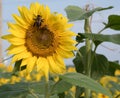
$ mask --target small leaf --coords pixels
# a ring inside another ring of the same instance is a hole
[[[14,66],[13,73],[17,73],[15,72],[20,71],[20,67],[22,60],[23,59],[16,61]]]
[[[79,18],[83,15],[81,14],[85,13],[85,11],[79,7],[78,6],[74,6],[70,5],[69,6],[65,8],[66,14],[67,12],[67,16],[70,22],[71,21],[79,20]]]
[[[106,24],[106,28],[110,28],[116,30],[120,30],[120,15],[110,15],[108,18],[108,24]]]
[[[74,85],[87,88],[88,89],[92,89],[90,90],[94,91],[98,93],[102,93],[109,96],[111,98],[112,98],[110,93],[103,87],[97,82],[90,78],[82,74],[78,73],[67,73],[63,75],[60,75],[61,78],[65,81]]]
[[[85,41],[82,39],[85,39],[85,36],[83,34],[79,33],[78,34],[76,37],[76,41],[79,43],[81,43]]]
[[[85,46],[84,46],[80,48],[77,53],[75,59],[74,57],[73,62],[75,66],[76,71],[80,73],[83,73],[84,72],[85,58]]]
[[[65,10],[67,14],[68,19],[69,17],[69,21],[83,20],[91,16],[94,12],[99,11],[105,10],[113,8],[112,6],[105,8],[98,7],[98,8],[93,9],[89,11],[85,11],[85,9],[83,9],[77,6],[69,5],[71,6],[66,7]]]

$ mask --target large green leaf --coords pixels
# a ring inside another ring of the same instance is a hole
[[[109,96],[111,98],[112,98],[111,94],[103,87],[97,82],[90,78],[82,74],[78,73],[67,73],[63,75],[60,75],[61,78],[65,81],[74,85],[87,88],[92,90],[93,91],[97,92],[98,93],[102,93]]]
[[[0,98],[24,98],[22,97],[27,95],[29,91],[27,85],[28,87],[27,83],[19,83],[15,84],[7,84],[0,87]]]
[[[120,15],[110,15],[108,18],[108,23],[106,24],[106,28],[110,28],[116,30],[120,30]]]
[[[99,43],[102,42],[111,42],[116,44],[120,44],[120,34],[113,34],[109,35],[97,34],[91,33],[93,34],[79,33],[77,34],[80,36],[77,36],[77,41],[80,42],[81,42],[81,36],[81,35],[85,37],[82,37],[84,40],[84,38],[88,38],[94,41],[99,41]],[[79,39],[80,37],[80,41]]]
[[[65,81],[61,80],[62,81],[58,81],[55,85],[52,86],[54,87],[52,93],[57,93],[55,94],[60,93],[70,90],[69,89],[73,86],[71,84]]]
[[[95,8],[89,11],[85,11],[85,9],[83,9],[77,6],[70,5],[66,7],[65,10],[67,14],[67,16],[69,19],[69,21],[73,21],[86,19],[87,18],[91,16],[94,12],[99,11],[105,10],[113,8],[112,6],[105,8],[100,8],[102,7]]]
[[[108,74],[109,70],[109,64],[108,60],[104,55],[95,53],[92,53],[92,57],[94,54],[93,61],[91,69],[92,78],[97,79],[98,79],[103,76],[107,74]]]
[[[42,95],[40,94],[44,94],[45,89],[44,91],[45,86],[44,88],[45,85],[43,81],[40,82],[34,82],[30,83],[28,82],[24,83],[26,82],[21,82],[13,84],[8,84],[1,86],[0,87],[0,98],[24,98],[23,96],[27,96],[25,98],[28,97],[26,98],[32,97],[31,92],[32,90],[34,93],[34,94],[39,96],[39,94]]]
[[[91,72],[92,78],[97,79],[104,75],[108,74],[109,68],[109,63],[107,59],[104,55],[98,54],[92,51],[91,52],[91,65],[92,63],[91,68]],[[85,68],[85,62],[84,64],[85,60],[84,62],[85,56],[85,54],[86,50],[85,52],[86,47],[84,46],[80,48],[76,55],[76,56],[73,61],[77,72],[82,73],[84,73],[85,69],[84,66]],[[81,58],[79,54],[79,53],[81,53]]]

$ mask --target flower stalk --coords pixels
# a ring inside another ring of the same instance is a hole
[[[49,89],[49,81],[46,81],[45,86],[45,98],[50,98]]]
[[[86,53],[85,66],[85,72],[86,76],[91,77],[91,43],[89,39],[87,38],[85,43],[86,45]],[[89,22],[89,18],[88,18],[84,20],[86,21],[85,22],[84,27],[85,33],[91,33],[91,30]],[[91,93],[90,89],[85,89],[85,98],[90,98],[90,91]]]

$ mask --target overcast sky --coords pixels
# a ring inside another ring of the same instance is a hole
[[[107,20],[108,16],[112,14],[116,14],[120,15],[120,0],[4,0],[2,1],[3,23],[3,27],[2,32],[3,30],[3,35],[8,33],[7,31],[8,27],[7,26],[7,22],[10,21],[12,22],[13,20],[11,15],[14,13],[18,14],[18,9],[17,11],[18,6],[24,6],[22,5],[29,7],[30,3],[33,2],[38,1],[38,2],[49,6],[52,12],[56,12],[64,14],[66,17],[66,14],[64,10],[68,5],[76,5],[82,8],[87,4],[91,4],[94,8],[97,7],[104,7],[113,6],[114,8],[109,10],[98,12],[97,13],[93,15],[92,26],[92,30],[95,34],[96,33],[103,28],[104,24],[103,26],[102,22],[107,22]],[[98,47],[97,52],[101,54],[104,54],[108,59],[113,61],[118,60],[120,61],[120,46],[110,43],[107,42],[103,43]],[[72,31],[76,32],[76,33],[80,32],[84,32],[83,25],[84,21],[77,21],[75,22],[74,23],[74,28],[73,26]],[[7,58],[5,50],[9,45],[10,44],[6,41],[3,41],[3,56]],[[120,35],[120,31],[116,31],[108,29],[104,31],[103,34],[112,34],[119,33]],[[65,59],[66,64],[72,64],[72,60],[70,59],[66,60]],[[82,44],[81,45],[82,47]]]

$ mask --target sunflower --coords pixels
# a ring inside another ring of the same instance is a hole
[[[73,25],[73,24],[68,23],[68,21],[66,17],[65,17],[61,14],[55,13],[51,13],[49,7],[44,5],[42,5],[37,2],[34,3],[31,3],[30,7],[29,9],[24,6],[20,7],[18,7],[19,15],[13,14],[13,17],[15,21],[14,23],[8,23],[8,28],[9,26],[8,32],[10,32],[10,34],[4,35],[2,38],[6,40],[11,44],[7,49],[8,56],[9,55],[13,55],[12,61],[10,62],[14,63],[19,60],[22,60],[20,67],[26,65],[26,72],[29,73],[34,69],[35,69],[38,71],[42,71],[47,79],[48,79],[48,77],[49,73],[53,73],[57,74],[62,73],[64,72],[66,68],[64,62],[63,58],[69,58],[74,56],[73,52],[71,51],[76,50],[76,47],[73,45],[77,42],[71,38],[74,36],[76,36],[77,35],[73,32],[69,30]]]

